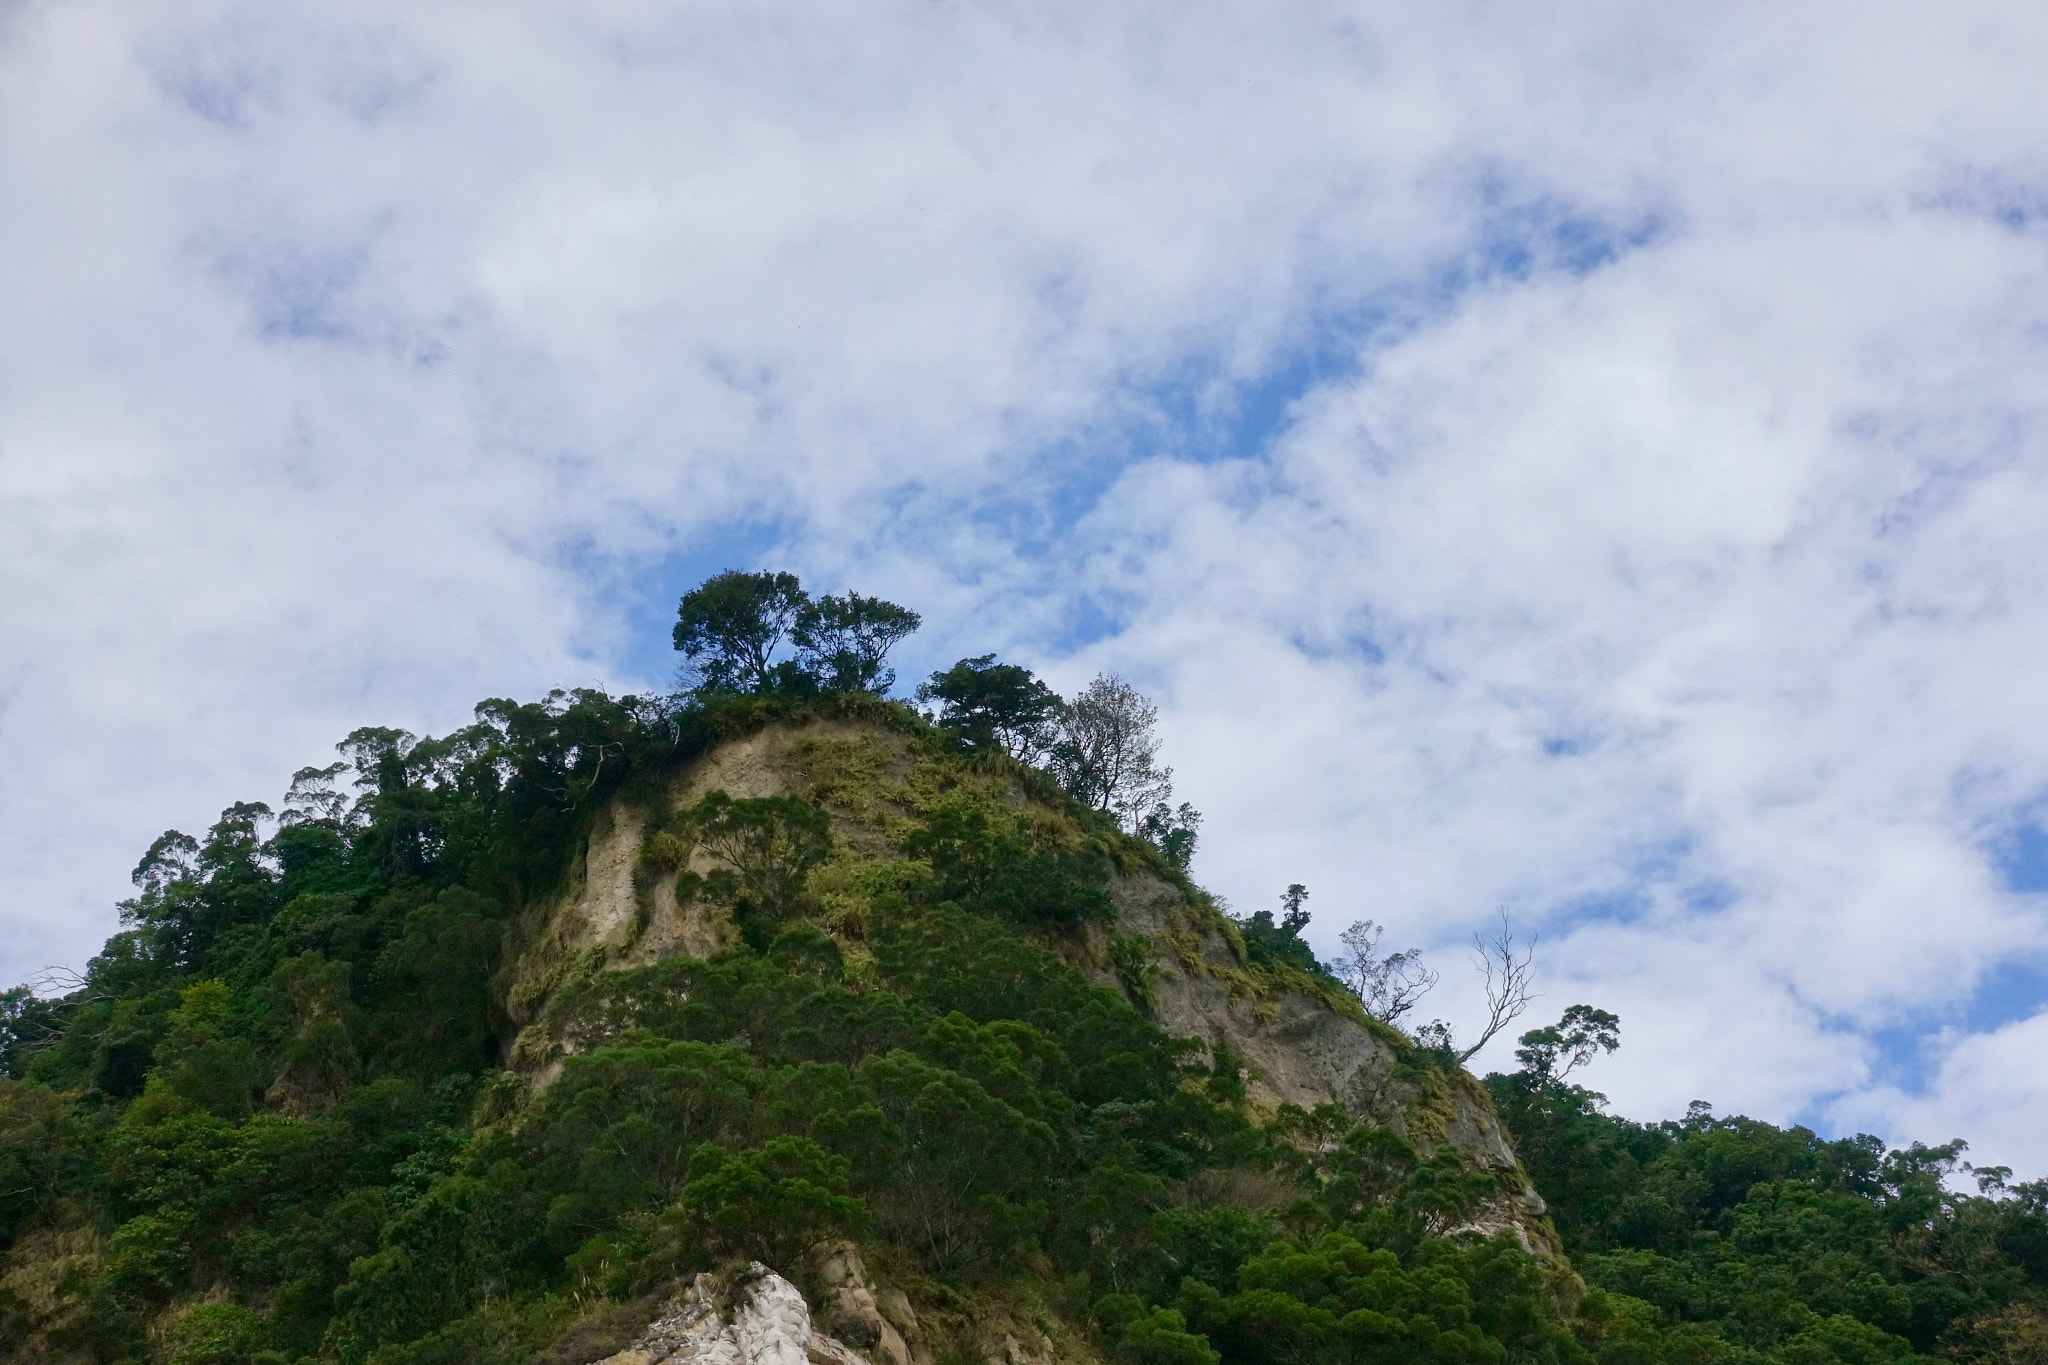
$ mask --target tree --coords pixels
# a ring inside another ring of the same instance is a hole
[[[1158,847],[1168,862],[1183,872],[1188,871],[1196,844],[1202,816],[1190,803],[1182,802],[1176,810],[1162,799],[1144,816],[1139,832]]]
[[[799,609],[792,637],[798,648],[798,667],[823,690],[840,693],[865,692],[885,694],[894,683],[895,673],[884,665],[889,649],[920,627],[920,614],[890,602],[849,592],[843,596],[827,596]]]
[[[703,691],[762,692],[778,682],[773,654],[792,635],[805,608],[810,605],[797,577],[786,572],[758,573],[729,570],[713,576],[681,598],[673,634],[674,647],[684,655],[683,672]]]
[[[418,740],[410,732],[386,727],[360,727],[335,746],[343,757],[346,768],[356,773],[355,786],[386,798],[400,796],[414,781]],[[303,769],[294,775],[293,787],[286,797],[288,801],[301,791],[301,779],[313,784],[330,769]]]
[[[1056,725],[1066,706],[1063,700],[1028,670],[1020,666],[998,663],[993,653],[960,660],[948,670],[935,672],[915,691],[918,701],[940,703],[936,723],[956,732],[964,743],[975,750],[1001,749],[1022,762],[1033,765],[1043,759],[1057,738]]]
[[[844,1194],[851,1164],[847,1158],[829,1153],[808,1137],[782,1135],[770,1139],[760,1147],[736,1153],[710,1143],[698,1148],[689,1159],[689,1180],[676,1207],[664,1217],[674,1228],[674,1243],[686,1247],[692,1242],[712,1254],[788,1267],[797,1264],[804,1249],[825,1238],[859,1228],[867,1216],[864,1201]]]
[[[1357,995],[1367,1014],[1390,1025],[1410,1011],[1439,980],[1439,974],[1421,965],[1419,948],[1381,954],[1378,947],[1385,931],[1371,919],[1355,922],[1339,936],[1346,953],[1336,962],[1334,974]]]
[[[177,883],[190,880],[197,875],[200,847],[197,840],[177,830],[168,830],[154,841],[131,874],[131,882],[147,896],[160,895]]]
[[[1619,1047],[1619,1019],[1614,1014],[1578,1003],[1568,1008],[1558,1023],[1521,1034],[1515,1056],[1525,1070],[1541,1082],[1561,1082],[1575,1070],[1591,1061],[1596,1053],[1612,1054]]]
[[[1307,925],[1311,917],[1304,907],[1308,892],[1305,884],[1293,883],[1288,885],[1281,898],[1283,909],[1282,927],[1289,932],[1296,932]]]
[[[1069,850],[1039,842],[1023,823],[1004,815],[991,820],[985,811],[942,804],[904,842],[905,851],[928,860],[932,870],[931,896],[1021,923],[1053,923],[1072,930],[1091,920],[1113,920],[1116,910],[1103,885],[1107,873],[1099,852]]]
[[[831,821],[825,809],[791,797],[733,798],[722,789],[714,789],[674,819],[705,851],[724,866],[703,877],[685,871],[678,883],[678,894],[703,892],[732,906],[735,921],[748,945],[765,952],[776,927],[798,911],[810,872],[831,850]]]
[[[888,651],[921,624],[919,614],[896,604],[850,592],[813,601],[793,574],[729,570],[712,577],[682,597],[673,634],[674,647],[683,654],[682,676],[698,692],[822,691],[840,693],[886,691],[895,679],[885,662]],[[785,644],[794,648],[795,658],[776,659]]]
[[[64,1004],[58,1000],[40,998],[34,980],[0,992],[0,1076],[20,1077],[33,1054],[60,1036],[68,1020]],[[51,968],[37,974],[40,979],[61,973],[73,989],[83,989],[86,982],[61,968]]]
[[[1171,768],[1160,768],[1156,761],[1160,742],[1155,730],[1158,707],[1115,675],[1099,675],[1063,712],[1059,737],[1050,753],[1053,770],[1070,793],[1091,808],[1114,816],[1130,832],[1138,833],[1145,814],[1172,797]]]
[[[1288,886],[1281,896],[1282,918],[1276,923],[1271,910],[1260,910],[1236,923],[1245,946],[1247,960],[1254,965],[1292,967],[1314,975],[1322,969],[1311,948],[1301,936],[1311,917],[1304,905],[1308,892],[1304,884],[1296,883]]]
[[[1487,1021],[1478,1039],[1458,1056],[1460,1064],[1471,1058],[1508,1024],[1525,1012],[1534,998],[1531,983],[1534,943],[1516,949],[1509,912],[1503,907],[1499,912],[1499,929],[1489,938],[1474,934],[1474,948],[1484,972],[1488,1011]]]
[[[324,767],[305,766],[294,774],[278,818],[281,827],[309,824],[341,829],[348,824],[351,816],[349,797],[333,789],[334,781],[350,767],[345,761]]]

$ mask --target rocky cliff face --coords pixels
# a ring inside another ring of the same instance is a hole
[[[902,862],[901,836],[940,793],[968,788],[980,799],[1002,803],[1048,837],[1079,842],[1088,837],[1062,812],[1028,794],[1021,774],[977,771],[879,726],[819,722],[801,729],[773,728],[722,745],[681,773],[649,806],[620,801],[599,815],[569,894],[530,913],[502,987],[515,1067],[544,1084],[578,1043],[551,1020],[547,1004],[576,975],[647,964],[675,955],[706,957],[731,946],[737,935],[726,911],[700,901],[678,902],[672,877],[647,878],[641,852],[665,817],[718,788],[735,797],[796,796],[822,803],[832,814],[835,852],[812,876],[820,920],[847,943],[849,961],[859,961],[866,892]],[[1060,944],[1061,951],[1095,982],[1119,990],[1167,1030],[1238,1059],[1255,1106],[1338,1104],[1356,1117],[1375,1117],[1424,1147],[1447,1142],[1495,1177],[1501,1195],[1474,1225],[1485,1231],[1510,1226],[1533,1252],[1556,1255],[1555,1237],[1482,1088],[1470,1077],[1407,1065],[1405,1039],[1359,1014],[1355,1004],[1317,981],[1250,968],[1230,923],[1204,895],[1137,857],[1122,856],[1110,885],[1118,920]],[[703,874],[715,865],[703,849],[691,850],[688,867]]]
[[[1153,967],[1141,1002],[1168,1032],[1226,1049],[1244,1065],[1253,1100],[1272,1105],[1287,1103],[1309,1109],[1334,1102],[1356,1117],[1374,1117],[1425,1148],[1446,1141],[1495,1178],[1502,1195],[1475,1225],[1483,1231],[1512,1226],[1530,1250],[1547,1257],[1559,1251],[1541,1199],[1522,1170],[1487,1094],[1466,1072],[1446,1080],[1440,1072],[1403,1065],[1404,1042],[1319,993],[1302,989],[1263,990],[1246,979],[1242,950],[1212,917],[1201,915],[1180,888],[1160,877],[1115,877],[1112,890],[1119,914],[1116,932],[1144,941]],[[1096,975],[1115,985],[1115,975],[1097,968]]]

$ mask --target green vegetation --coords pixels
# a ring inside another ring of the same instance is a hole
[[[1066,706],[1059,696],[1023,667],[999,663],[993,653],[960,660],[952,668],[936,672],[915,691],[919,701],[937,704],[934,721],[958,735],[964,746],[977,753],[998,749],[1029,765],[1041,761],[1058,741],[1058,722]]]
[[[813,600],[793,574],[725,571],[683,596],[672,636],[686,675],[700,692],[886,694],[895,678],[885,662],[889,650],[921,625],[919,614],[892,603],[852,593]],[[794,648],[794,658],[776,660],[776,651],[786,643]]]
[[[939,1365],[978,1359],[976,1313],[1033,1311],[1065,1320],[1100,1359],[1142,1365],[1290,1362],[1843,1362],[2038,1359],[2048,1259],[2048,1198],[2031,1185],[1962,1199],[1940,1185],[1956,1151],[1841,1143],[1703,1115],[1647,1128],[1611,1118],[1567,1076],[1616,1037],[1613,1017],[1586,1009],[1524,1037],[1523,1071],[1487,1082],[1578,1266],[1534,1256],[1502,1218],[1521,1186],[1444,1139],[1453,1119],[1487,1104],[1471,1078],[1367,1014],[1302,941],[1302,904],[1232,923],[1094,787],[1079,798],[1008,753],[997,722],[941,726],[879,695],[892,615],[849,593],[854,619],[809,611],[796,580],[756,574],[697,601],[702,688],[670,699],[559,692],[538,703],[485,702],[474,724],[440,739],[367,728],[347,737],[339,764],[300,771],[280,809],[238,803],[199,839],[168,832],[141,859],[121,929],[61,995],[0,994],[0,1358],[165,1365],[585,1361],[618,1348],[679,1275],[757,1257],[801,1281],[808,1247],[844,1235],[926,1315]],[[1382,1094],[1359,1110],[1257,1107],[1239,1060],[1170,1036],[1152,1020],[1161,971],[1221,979],[1265,1008],[1287,989],[1332,1002],[1390,1050]],[[731,921],[718,956],[608,960],[600,948],[527,981],[549,914],[583,892],[594,836],[619,809],[645,814],[631,889]],[[786,796],[678,795],[680,781],[720,745],[768,730],[801,771]],[[1119,877],[1167,896],[1168,962],[1118,926]]]
[[[1308,892],[1301,883],[1290,884],[1282,898],[1282,916],[1276,924],[1272,910],[1260,910],[1237,922],[1249,962],[1260,965],[1292,967],[1311,974],[1327,974],[1327,968],[1316,957],[1312,948],[1300,935],[1311,919],[1304,903]]]
[[[1087,1322],[1120,1359],[1205,1358],[1204,1333],[1255,1335],[1281,1289],[1369,1244],[1373,1282],[1408,1306],[1391,1342],[1488,1340],[1473,1310],[1504,1255],[1524,1266],[1517,1289],[1553,1350],[1571,1354],[1542,1271],[1509,1242],[1445,1240],[1473,1193],[1397,1137],[1324,1113],[1318,1133],[1350,1135],[1329,1161],[1306,1159],[1294,1130],[1253,1124],[1233,1064],[1201,1065],[1116,992],[1090,985],[1057,949],[1109,914],[1106,855],[1064,844],[970,795],[986,788],[917,717],[872,701],[709,698],[677,707],[582,692],[530,707],[488,703],[477,726],[443,741],[361,731],[344,746],[363,766],[359,797],[264,832],[266,811],[237,805],[201,841],[168,836],[145,857],[123,929],[54,1010],[55,1032],[10,1033],[14,1077],[0,1083],[0,1155],[10,1256],[1,1340],[13,1351],[67,1359],[405,1361],[530,1358],[580,1317],[655,1289],[680,1272],[756,1255],[791,1267],[817,1238],[851,1232],[921,1292],[1011,1292],[1020,1280]],[[877,905],[857,943],[822,931],[800,886],[832,838],[813,807],[792,799],[706,797],[673,822],[722,865],[700,881],[759,919],[733,953],[581,978],[561,1008],[614,1025],[538,1092],[498,1067],[504,1027],[492,989],[520,908],[563,887],[592,809],[614,794],[653,786],[724,734],[850,715],[887,719],[960,780],[952,798],[901,831],[908,876]],[[1371,1193],[1348,1153],[1371,1145]]]
[[[1575,1067],[1616,1045],[1618,1022],[1605,1012],[1575,1005],[1557,1025],[1523,1034],[1519,1071],[1485,1080],[1578,1271],[1593,1288],[1581,1309],[1582,1333],[1604,1361],[1905,1363],[1929,1356],[1973,1362],[2037,1362],[2048,1358],[2048,1180],[2007,1187],[2007,1169],[1976,1170],[1977,1194],[1950,1189],[1964,1143],[1890,1150],[1869,1135],[1826,1142],[1804,1128],[1783,1129],[1743,1117],[1717,1118],[1700,1102],[1681,1120],[1642,1125],[1604,1113],[1604,1097],[1565,1079]]]

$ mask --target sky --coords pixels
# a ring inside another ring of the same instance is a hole
[[[1070,691],[1111,670],[1155,697],[1179,795],[1206,815],[1194,873],[1244,913],[1305,882],[1318,948],[1370,917],[1444,974],[1421,1011],[1469,1028],[1480,1002],[1468,941],[1505,906],[1537,951],[1536,1024],[1584,1001],[1620,1015],[1624,1046],[1586,1077],[1629,1117],[1672,1117],[1693,1100],[1835,1135],[1971,1142],[1971,1159],[2048,1176],[2048,131],[2048,9],[2009,3],[1091,3],[357,0],[327,7],[173,0],[7,0],[0,19],[0,979],[85,960],[113,928],[134,860],[165,827],[202,831],[231,800],[270,799],[360,724],[444,733],[484,697],[669,686],[676,596],[720,568],[790,568],[815,590],[877,593],[925,613],[897,662],[905,678],[991,650]],[[1512,1066],[1507,1037],[1476,1064]]]

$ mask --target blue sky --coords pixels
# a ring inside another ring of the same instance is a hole
[[[0,537],[0,976],[83,959],[111,928],[133,859],[163,827],[201,828],[228,801],[270,795],[358,724],[445,730],[484,696],[665,683],[674,598],[717,568],[772,565],[916,606],[928,622],[900,660],[905,676],[994,649],[1072,690],[1113,669],[1157,697],[1180,792],[1208,815],[1197,874],[1243,909],[1306,881],[1319,942],[1370,915],[1444,969],[1433,1012],[1468,1019],[1477,994],[1462,945],[1504,903],[1539,938],[1544,1012],[1585,1000],[1621,1014],[1626,1046],[1591,1078],[1631,1115],[1677,1114],[1689,1100],[1898,1139],[1968,1136],[1978,1159],[2048,1174],[2048,835],[2046,410],[2048,141],[2037,130],[2048,21],[2014,5],[1402,6],[1358,2],[814,8],[799,27],[754,4],[360,4],[316,13],[226,0],[96,1],[6,10],[0,37]]]

